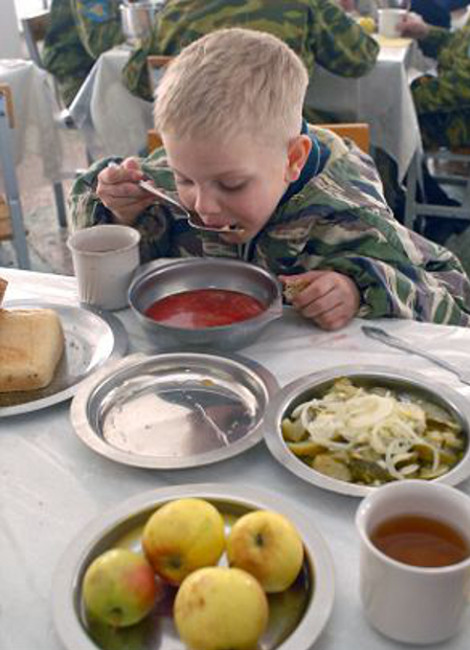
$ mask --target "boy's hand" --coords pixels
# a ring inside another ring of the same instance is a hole
[[[114,214],[116,222],[127,225],[133,225],[138,215],[155,202],[155,198],[147,191],[139,187],[138,182],[144,178],[138,162],[132,158],[128,158],[119,165],[106,167],[99,173],[96,194],[104,205]]]
[[[303,289],[292,298],[292,305],[305,317],[311,319],[320,327],[326,330],[336,330],[346,325],[358,312],[360,301],[360,295],[357,286],[348,276],[332,271],[310,271],[299,275],[289,276],[279,276],[280,281],[286,286],[300,282]]]

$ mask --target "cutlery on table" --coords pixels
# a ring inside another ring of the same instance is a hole
[[[461,382],[470,385],[470,371],[465,371],[429,352],[407,342],[402,339],[392,335],[379,327],[369,326],[362,326],[361,328],[364,334],[369,337],[377,340],[385,344],[416,355],[423,357],[457,375]]]

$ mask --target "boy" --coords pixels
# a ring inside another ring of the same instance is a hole
[[[380,181],[371,159],[327,130],[302,125],[302,107],[309,77],[302,62],[288,46],[272,35],[238,28],[216,31],[187,46],[170,65],[158,87],[155,102],[155,124],[165,146],[143,161],[128,159],[117,168],[109,167],[109,160],[97,163],[75,183],[72,193],[73,218],[78,227],[114,222],[135,225],[143,235],[142,259],[164,256],[220,256],[244,259],[271,270],[286,284],[294,282],[302,288],[293,299],[293,306],[325,330],[344,327],[355,315],[372,318],[389,316],[463,325],[470,324],[470,283],[454,255],[397,224],[384,200]],[[202,232],[193,229],[169,207],[155,204],[155,198],[138,186],[138,181],[146,176],[170,193],[176,189],[180,201],[190,210],[195,211],[206,225],[216,227],[235,225],[243,230],[236,232]]]

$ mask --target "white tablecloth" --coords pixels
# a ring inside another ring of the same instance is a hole
[[[24,182],[31,183],[32,178],[39,180],[43,177],[51,181],[58,180],[62,171],[63,153],[60,130],[54,116],[59,110],[50,76],[30,61],[15,59],[10,60],[0,60],[0,83],[6,83],[10,85],[12,91],[15,117],[15,128],[12,132],[16,157],[16,164],[20,166],[19,174]],[[32,164],[36,164],[41,167],[31,174]]]
[[[307,104],[315,108],[333,112],[346,121],[366,121],[371,127],[371,145],[384,149],[399,165],[400,181],[404,176],[414,153],[421,143],[418,124],[411,94],[408,85],[407,72],[412,60],[410,44],[399,47],[382,46],[377,63],[371,73],[359,79],[349,79],[333,75],[318,66],[307,93]],[[152,113],[151,104],[133,96],[122,83],[121,71],[129,56],[129,49],[118,47],[103,53],[98,60],[71,107],[71,111],[76,123],[84,128],[88,146],[95,158],[110,155],[133,156],[146,146],[147,130],[152,127]]]
[[[153,471],[116,464],[96,454],[82,443],[74,433],[68,415],[69,404],[65,403],[36,413],[0,420],[0,601],[1,607],[0,650],[63,650],[54,630],[51,612],[51,584],[56,565],[69,544],[89,521],[128,498],[158,487],[189,483],[223,483],[235,486],[253,486],[279,494],[290,500],[317,526],[331,550],[336,572],[336,599],[332,616],[325,631],[315,646],[315,650],[390,650],[407,647],[384,638],[369,627],[363,616],[358,594],[358,541],[353,522],[358,500],[321,490],[296,478],[274,460],[263,443],[233,459],[196,469],[171,471]],[[271,324],[259,342],[239,352],[267,366],[282,385],[306,373],[345,363],[381,364],[420,371],[427,377],[454,387],[470,399],[470,386],[463,387],[453,375],[418,357],[407,355],[364,337],[360,330],[360,320],[339,332],[325,334],[287,309],[284,319]],[[470,365],[470,330],[403,321],[383,322],[382,326],[464,367]],[[6,298],[38,298],[76,304],[75,279],[0,268],[0,274],[10,280]],[[126,310],[117,313],[130,335],[131,351],[154,352],[131,313]],[[442,647],[451,650],[467,650],[470,623],[467,619],[464,631]],[[467,480],[460,488],[470,494],[470,484]]]

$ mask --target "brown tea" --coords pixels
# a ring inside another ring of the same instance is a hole
[[[391,518],[379,524],[370,537],[372,542],[378,549],[391,558],[406,564],[421,567],[441,567],[451,565],[462,561],[470,556],[470,547],[468,541],[453,527],[441,521],[431,518],[415,515],[405,515]]]

